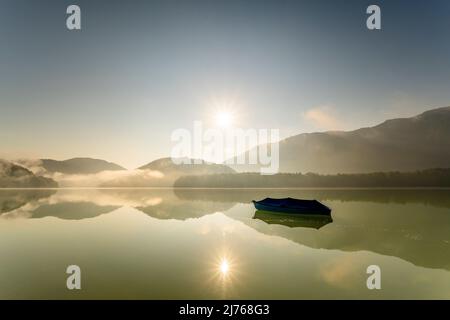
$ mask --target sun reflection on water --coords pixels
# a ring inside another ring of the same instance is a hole
[[[210,264],[208,280],[209,286],[215,287],[217,293],[220,298],[226,298],[231,295],[235,295],[237,292],[237,286],[241,279],[241,267],[238,263],[237,257],[228,250],[223,249],[218,251],[212,258],[209,264]]]

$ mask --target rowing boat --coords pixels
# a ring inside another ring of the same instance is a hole
[[[257,210],[286,213],[295,214],[311,214],[326,215],[330,215],[331,209],[323,204],[316,200],[308,200],[288,198],[277,199],[269,198],[265,198],[265,199],[258,201],[253,200],[252,202]]]

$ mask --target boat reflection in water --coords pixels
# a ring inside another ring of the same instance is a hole
[[[276,213],[271,212],[267,211],[257,210],[254,215],[252,219],[258,219],[263,221],[268,224],[275,224],[287,226],[293,228],[310,228],[319,229],[324,226],[328,224],[333,222],[331,215],[318,215],[298,214]]]

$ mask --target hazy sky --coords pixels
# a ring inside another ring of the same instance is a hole
[[[233,111],[236,125],[245,128],[279,128],[283,137],[304,132],[334,129],[351,129],[376,124],[387,118],[414,115],[430,108],[450,105],[450,1],[348,1],[306,1],[224,0],[193,1],[185,0],[145,1],[38,1],[0,0],[0,157],[12,158],[25,157],[62,159],[79,156],[99,157],[132,168],[171,154],[170,134],[177,128],[191,128],[194,120],[208,121],[222,104]],[[77,3],[82,9],[82,31],[66,30],[66,6]],[[369,31],[366,27],[366,7],[377,3],[382,9],[382,31]]]

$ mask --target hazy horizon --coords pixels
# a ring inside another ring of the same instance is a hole
[[[132,170],[137,169],[150,163],[156,160],[166,158],[170,158],[170,155],[161,156],[160,158],[149,159],[143,163],[135,167],[128,167],[116,162],[103,158],[96,158],[85,154],[83,155],[73,156],[69,158],[47,158],[43,157],[39,158],[38,157],[30,158],[25,157],[17,158],[12,157],[10,158],[1,156],[2,154],[0,153],[0,160],[3,159],[8,160],[14,162],[18,162],[19,165],[24,165],[28,168],[32,168],[34,166],[39,164],[35,163],[26,163],[29,161],[39,161],[48,159],[52,160],[61,161],[77,159],[92,159],[101,160],[115,164],[120,166],[127,170]],[[350,132],[354,130],[326,130],[327,131],[304,132],[307,133],[315,133],[320,132],[324,133],[329,132],[331,133],[336,132]],[[398,117],[400,118],[386,119],[374,126],[378,125],[388,120],[405,119],[412,117]],[[441,107],[429,109],[424,111],[425,112],[440,109],[449,108],[447,107]],[[201,159],[201,160],[213,163],[221,164],[224,162],[217,162]],[[367,127],[363,127],[361,128],[356,128],[355,130],[362,129]],[[282,140],[290,137],[284,137],[280,140]],[[418,115],[416,113],[413,117]],[[298,134],[294,134],[294,136]],[[247,149],[244,151],[248,151]]]

